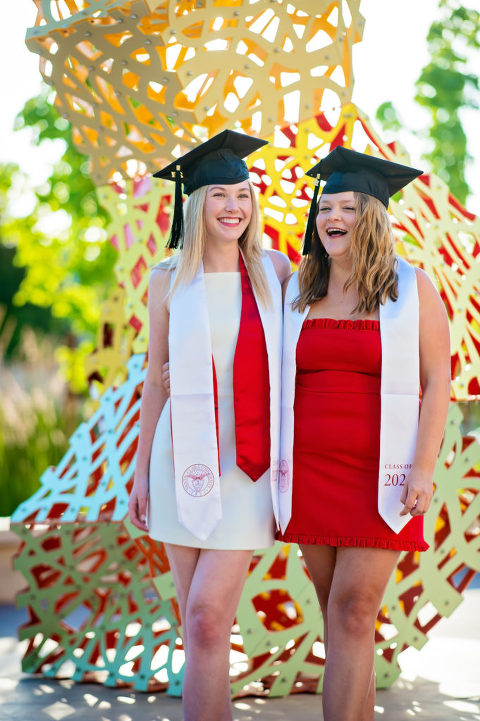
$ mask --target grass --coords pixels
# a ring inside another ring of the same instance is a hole
[[[18,505],[32,495],[39,487],[39,478],[47,466],[57,465],[68,447],[68,439],[81,420],[79,408],[83,400],[71,394],[57,370],[53,349],[48,343],[40,343],[34,333],[26,333],[23,344],[23,358],[11,364],[0,363],[0,516],[10,516]]]

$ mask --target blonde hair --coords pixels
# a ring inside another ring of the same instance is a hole
[[[191,193],[184,204],[184,238],[182,250],[162,263],[161,267],[166,268],[172,271],[176,269],[176,276],[169,293],[169,301],[179,285],[191,283],[197,273],[204,254],[207,237],[205,221],[205,202],[208,186],[203,186]],[[252,286],[257,296],[264,307],[268,306],[272,300],[261,261],[264,251],[261,242],[261,232],[260,211],[257,197],[252,184],[248,181],[252,202],[252,215],[248,226],[238,241]]]
[[[371,313],[389,298],[395,301],[398,297],[398,285],[393,234],[389,216],[383,204],[377,198],[360,192],[354,192],[356,203],[356,218],[352,233],[351,249],[352,259],[352,272],[344,286],[345,291],[352,285],[358,291],[359,300],[352,313]],[[302,259],[299,269],[299,285],[300,291],[292,306],[303,312],[306,306],[322,298],[327,294],[329,278],[330,261],[320,238],[315,224],[310,253]]]

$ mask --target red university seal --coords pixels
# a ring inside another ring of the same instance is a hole
[[[289,469],[287,461],[284,459],[279,462],[280,463],[276,462],[273,467],[274,473],[274,477],[275,481],[279,483],[279,492],[284,493],[289,489]]]
[[[289,469],[287,461],[285,459],[280,461],[279,468],[279,492],[284,493],[289,489]]]
[[[214,477],[212,472],[209,467],[203,464],[195,464],[188,467],[184,472],[182,478],[182,484],[185,491],[192,497],[201,497],[206,495],[212,490],[214,483]]]

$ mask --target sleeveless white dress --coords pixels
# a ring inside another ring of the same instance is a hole
[[[165,404],[157,424],[150,457],[148,525],[150,538],[163,542],[198,548],[233,550],[255,550],[273,545],[275,527],[268,470],[254,483],[236,464],[233,394],[233,362],[240,321],[241,307],[241,278],[239,272],[205,273],[205,280],[213,356],[215,365],[218,391],[219,448],[221,472],[220,482],[222,518],[208,538],[202,542],[178,522],[175,491],[170,420],[170,400]]]

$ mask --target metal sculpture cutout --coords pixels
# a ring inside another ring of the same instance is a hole
[[[57,108],[72,124],[77,147],[89,156],[102,203],[111,215],[110,240],[118,252],[117,283],[103,309],[96,352],[88,359],[86,372],[99,398],[97,410],[72,436],[69,450],[58,466],[44,471],[39,491],[18,507],[11,520],[22,542],[15,564],[29,584],[17,602],[28,609],[30,620],[20,631],[28,643],[23,669],[113,685],[128,682],[136,689],[163,688],[176,695],[181,693],[183,654],[174,587],[163,547],[136,531],[125,519],[138,439],[138,414],[145,369],[148,276],[151,267],[162,258],[169,225],[171,189],[161,181],[151,183],[150,173],[187,149],[229,126],[266,137],[271,143],[249,158],[264,215],[264,240],[298,262],[306,211],[313,192],[302,171],[339,144],[409,164],[407,153],[395,144],[385,145],[362,112],[350,103],[353,85],[351,50],[364,31],[358,0],[306,2],[235,0],[37,0],[37,24],[26,33],[29,48],[40,55],[41,75],[55,88]],[[403,553],[387,590],[376,628],[377,684],[388,687],[399,674],[397,657],[407,646],[422,647],[428,630],[462,601],[461,593],[479,568],[480,446],[474,434],[462,436],[460,402],[480,395],[480,292],[477,263],[480,246],[480,221],[459,204],[442,181],[432,174],[414,182],[390,206],[399,253],[427,271],[437,284],[448,310],[452,334],[453,403],[435,476],[436,492],[424,527],[429,553]],[[280,545],[255,554],[232,632],[232,694],[262,690],[276,697],[301,690],[321,692],[325,654],[322,621],[313,589],[296,546]]]

